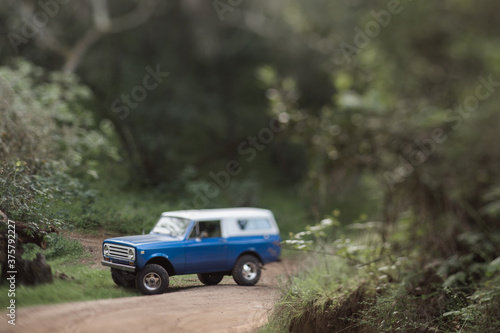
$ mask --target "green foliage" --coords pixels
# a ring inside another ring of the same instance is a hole
[[[498,217],[500,213],[500,187],[495,186],[488,192],[483,196],[483,199],[486,203],[484,207],[482,208],[482,212],[493,217]]]
[[[326,325],[338,330],[367,325],[359,320],[360,316],[373,302],[375,293],[385,290],[389,282],[397,281],[401,276],[400,271],[405,267],[407,258],[394,256],[388,243],[382,242],[377,230],[378,224],[374,222],[364,222],[365,217],[360,217],[360,223],[352,223],[350,230],[340,228],[340,211],[336,210],[315,226],[309,226],[303,231],[290,235],[290,239],[283,241],[283,250],[301,251],[310,255],[301,263],[297,273],[283,282],[281,299],[276,306],[269,324],[263,331],[315,331]],[[351,239],[348,234],[356,238]]]
[[[486,274],[489,278],[490,277],[496,273],[500,272],[500,257],[497,258],[490,262],[487,268]]]
[[[448,312],[442,315],[444,317],[451,317],[460,322],[464,332],[489,332],[498,331],[500,328],[500,286],[499,288],[500,279],[498,275],[495,278],[486,280],[479,287],[473,294],[469,296],[463,307],[458,310]]]
[[[329,218],[326,218],[316,225],[312,226],[307,226],[305,231],[302,231],[295,234],[290,234],[291,238],[283,242],[283,246],[291,246],[293,249],[306,251],[311,249],[311,247],[317,247],[319,242],[327,238],[328,234],[332,233],[331,228],[340,226],[340,222],[335,218],[339,215],[339,211],[334,211],[333,216]]]
[[[163,211],[174,210],[177,208],[174,204],[170,203],[171,198],[168,194],[162,193],[154,189],[142,189],[138,188],[126,189],[122,183],[110,180],[104,183],[96,181],[89,184],[94,190],[86,202],[77,202],[66,206],[66,213],[69,219],[71,226],[89,231],[94,231],[97,229],[104,229],[114,233],[123,234],[141,234],[143,231],[148,233],[157,221],[160,215]]]
[[[78,259],[84,255],[84,248],[78,240],[72,239],[52,233],[46,235],[45,239],[47,243],[47,247],[44,251],[34,244],[23,244],[24,253],[22,255],[25,260],[33,260],[36,256],[37,253],[43,253],[46,259],[50,261],[66,262]]]
[[[60,225],[62,216],[61,211],[66,200],[82,196],[85,191],[80,181],[87,177],[98,177],[93,167],[95,158],[102,156],[116,157],[116,151],[106,137],[107,133],[96,128],[91,114],[85,105],[91,97],[90,90],[79,84],[75,76],[56,72],[49,73],[19,58],[9,67],[0,67],[0,86],[2,93],[0,104],[0,209],[12,219],[31,223],[32,228],[38,228],[48,224]]]
[[[294,276],[282,281],[281,291],[282,295],[275,307],[269,323],[263,332],[289,331],[293,325],[310,317],[315,318],[317,322],[327,324],[328,319],[326,314],[342,306],[351,293],[355,291],[361,281],[369,276],[362,273],[340,257],[323,257],[319,256],[315,258],[309,258],[303,261]],[[307,331],[307,328],[298,326],[292,331]]]
[[[0,210],[6,212],[11,219],[28,221],[32,223],[32,227],[36,229],[48,223],[48,216],[46,216],[47,208],[53,198],[54,193],[51,189],[40,186],[38,179],[29,172],[23,162],[10,163],[3,161],[0,165]]]
[[[81,256],[84,250],[83,247],[79,241],[74,239],[70,239],[56,234],[50,234],[46,236],[47,240],[47,248],[44,254],[47,260],[59,258],[71,257],[75,258]]]
[[[80,84],[74,75],[56,72],[49,73],[21,59],[16,59],[10,67],[0,67],[0,83],[3,93],[0,104],[1,114],[0,131],[2,138],[2,145],[0,149],[0,155],[3,161],[19,162],[31,168],[41,168],[46,164],[53,165],[53,168],[64,172],[76,168],[91,174],[93,159],[104,153],[117,158],[116,151],[105,136],[104,132],[98,129],[88,108],[88,104],[92,97],[90,90],[86,87]],[[101,127],[105,129],[108,123],[103,123]]]

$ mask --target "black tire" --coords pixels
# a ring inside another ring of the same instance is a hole
[[[167,271],[161,266],[157,264],[148,264],[137,274],[136,279],[136,284],[137,288],[142,294],[146,295],[150,295],[161,294],[165,292],[169,285],[169,276]]]
[[[238,259],[232,271],[232,275],[234,280],[238,285],[245,286],[252,286],[256,284],[259,280],[261,275],[261,264],[259,260],[255,256],[251,255],[244,255]]]
[[[135,288],[135,277],[131,274],[127,274],[120,270],[111,268],[111,273],[112,279],[116,285],[120,287],[131,288]]]
[[[204,273],[202,274],[197,274],[198,278],[203,284],[208,285],[215,285],[219,284],[222,280],[224,276],[223,274],[211,273]]]

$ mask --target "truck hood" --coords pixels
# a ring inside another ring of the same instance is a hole
[[[107,239],[106,238],[105,242],[111,242],[124,244],[133,246],[137,246],[149,244],[153,243],[168,242],[180,241],[181,238],[158,234],[148,234],[146,235],[126,236]]]

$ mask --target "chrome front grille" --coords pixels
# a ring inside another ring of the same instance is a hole
[[[109,252],[108,256],[120,259],[129,260],[133,259],[129,257],[129,250],[135,251],[134,250],[134,248],[130,247],[113,244],[106,244],[109,248]]]

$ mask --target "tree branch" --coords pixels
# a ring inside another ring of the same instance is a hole
[[[111,25],[107,3],[107,0],[90,0],[93,10],[94,26],[95,24],[96,29],[102,32],[107,32]]]
[[[63,71],[71,72],[75,71],[80,64],[83,57],[91,46],[105,34],[117,33],[134,28],[143,24],[152,16],[156,7],[155,1],[151,0],[147,0],[141,1],[134,11],[121,17],[113,19],[109,17],[109,13],[106,0],[90,0],[93,8],[94,26],[73,48],[70,52],[63,67]]]
[[[79,40],[75,46],[71,49],[66,57],[66,60],[63,69],[66,72],[74,72],[80,64],[83,57],[88,50],[103,34],[102,32],[94,28],[93,28],[87,32],[83,38]]]
[[[116,33],[132,29],[139,26],[143,24],[153,15],[156,8],[156,2],[153,0],[142,0],[133,12],[130,13],[117,18],[111,19],[111,24],[108,33]]]
[[[62,44],[53,32],[46,26],[40,27],[36,39],[41,47],[51,50],[60,55],[65,59],[62,68],[64,71],[73,72],[77,69],[88,50],[104,35],[114,33],[118,33],[135,28],[145,23],[154,13],[157,6],[156,0],[139,0],[135,9],[129,13],[119,17],[114,18],[110,17],[107,0],[88,0],[92,6],[93,26],[72,46],[67,46]],[[34,2],[27,2],[21,1],[20,6],[20,13],[23,18],[28,20],[33,16],[35,8]]]

